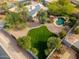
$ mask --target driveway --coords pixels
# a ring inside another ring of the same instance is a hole
[[[9,35],[7,34],[9,33],[4,32],[6,31],[0,30],[0,43],[2,44],[0,44],[6,52],[10,57],[12,59],[36,59],[34,58],[33,57],[30,53],[24,51],[24,50],[17,46],[17,44],[16,40]]]

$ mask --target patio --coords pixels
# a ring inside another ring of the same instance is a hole
[[[50,57],[49,59],[77,59],[76,56],[76,52],[70,48],[69,48],[65,46],[63,47],[65,52],[63,54],[59,54],[54,52]],[[55,56],[61,56],[59,58]]]
[[[49,23],[51,24],[46,24],[47,28],[48,26],[49,31],[54,32],[52,33],[59,34],[62,30],[63,29],[65,28],[63,26],[59,27],[54,24],[55,23]]]

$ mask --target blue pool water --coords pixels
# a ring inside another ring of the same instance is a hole
[[[62,18],[58,18],[58,20],[56,22],[57,25],[64,25],[64,19]]]

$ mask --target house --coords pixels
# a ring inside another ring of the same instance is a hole
[[[45,8],[41,3],[36,3],[36,4],[24,6],[28,9],[30,16],[35,17],[37,15],[38,11],[42,10],[40,9],[47,10],[46,6]],[[17,6],[15,6],[11,8],[10,7],[9,11],[14,12],[18,12],[18,10],[16,10]]]
[[[42,3],[38,3],[34,5],[29,5],[27,6],[30,16],[35,17],[37,14],[39,10],[40,12],[41,8],[42,10],[46,10],[48,9],[41,4]]]

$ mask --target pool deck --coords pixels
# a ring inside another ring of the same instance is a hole
[[[53,23],[49,24],[46,24],[47,27],[49,31],[50,31],[56,34],[60,33],[64,27],[62,26],[58,27],[60,26],[57,26]]]

